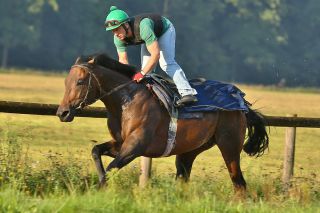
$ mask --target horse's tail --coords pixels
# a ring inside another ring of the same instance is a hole
[[[264,119],[262,114],[249,108],[249,112],[247,113],[246,114],[247,122],[248,134],[246,142],[244,145],[243,150],[250,156],[254,156],[256,155],[257,157],[261,156],[264,152],[264,150],[268,148],[269,142],[269,138],[267,133]]]

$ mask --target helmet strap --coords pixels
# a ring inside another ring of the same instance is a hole
[[[130,27],[125,26],[125,23],[124,23],[120,26],[122,26],[126,33],[126,38],[128,38],[129,28]]]

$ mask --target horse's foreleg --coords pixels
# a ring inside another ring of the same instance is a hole
[[[92,150],[92,157],[95,163],[99,178],[100,184],[100,185],[104,185],[105,181],[105,173],[101,157],[102,155],[106,155],[115,158],[115,157],[118,153],[120,148],[120,143],[117,142],[113,140],[97,145],[94,146]]]
[[[118,156],[116,156],[114,160],[110,163],[106,169],[106,172],[110,171],[110,170],[115,168],[120,169],[128,164],[137,157],[141,156],[141,154],[139,154],[133,149],[134,150],[130,150],[120,151]]]
[[[143,140],[136,136],[134,136],[126,139],[122,145],[120,150],[118,154],[115,158],[108,166],[106,169],[106,173],[112,169],[117,168],[115,169],[120,169],[128,164],[136,158],[142,155],[147,146],[141,142],[146,140],[148,138],[144,138]]]
[[[209,149],[210,148],[214,145],[214,140],[212,139],[198,148],[192,151],[178,155],[176,157],[176,167],[177,171],[176,175],[176,179],[180,179],[181,177],[184,181],[188,181],[190,176],[193,163],[198,154],[199,154],[204,151]]]

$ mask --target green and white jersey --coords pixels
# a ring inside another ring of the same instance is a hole
[[[147,46],[149,45],[158,39],[154,31],[154,22],[152,19],[148,18],[143,18],[145,19],[142,19],[139,25],[140,29],[140,36]],[[116,47],[118,52],[125,52],[128,45],[125,41],[122,41],[115,36],[114,37],[114,43]],[[163,28],[162,33],[160,36],[166,32],[168,30],[171,23],[170,20],[164,17],[161,17],[162,19]]]

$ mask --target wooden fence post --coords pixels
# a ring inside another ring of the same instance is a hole
[[[283,172],[282,181],[286,188],[288,188],[290,180],[293,175],[294,165],[295,145],[296,131],[296,127],[287,127],[286,130],[286,136],[284,157]],[[297,117],[297,114],[293,114],[295,115],[289,115],[287,116],[293,117]]]
[[[145,157],[141,157],[141,171],[139,179],[139,186],[141,187],[145,187],[149,179],[151,174],[152,158]]]

